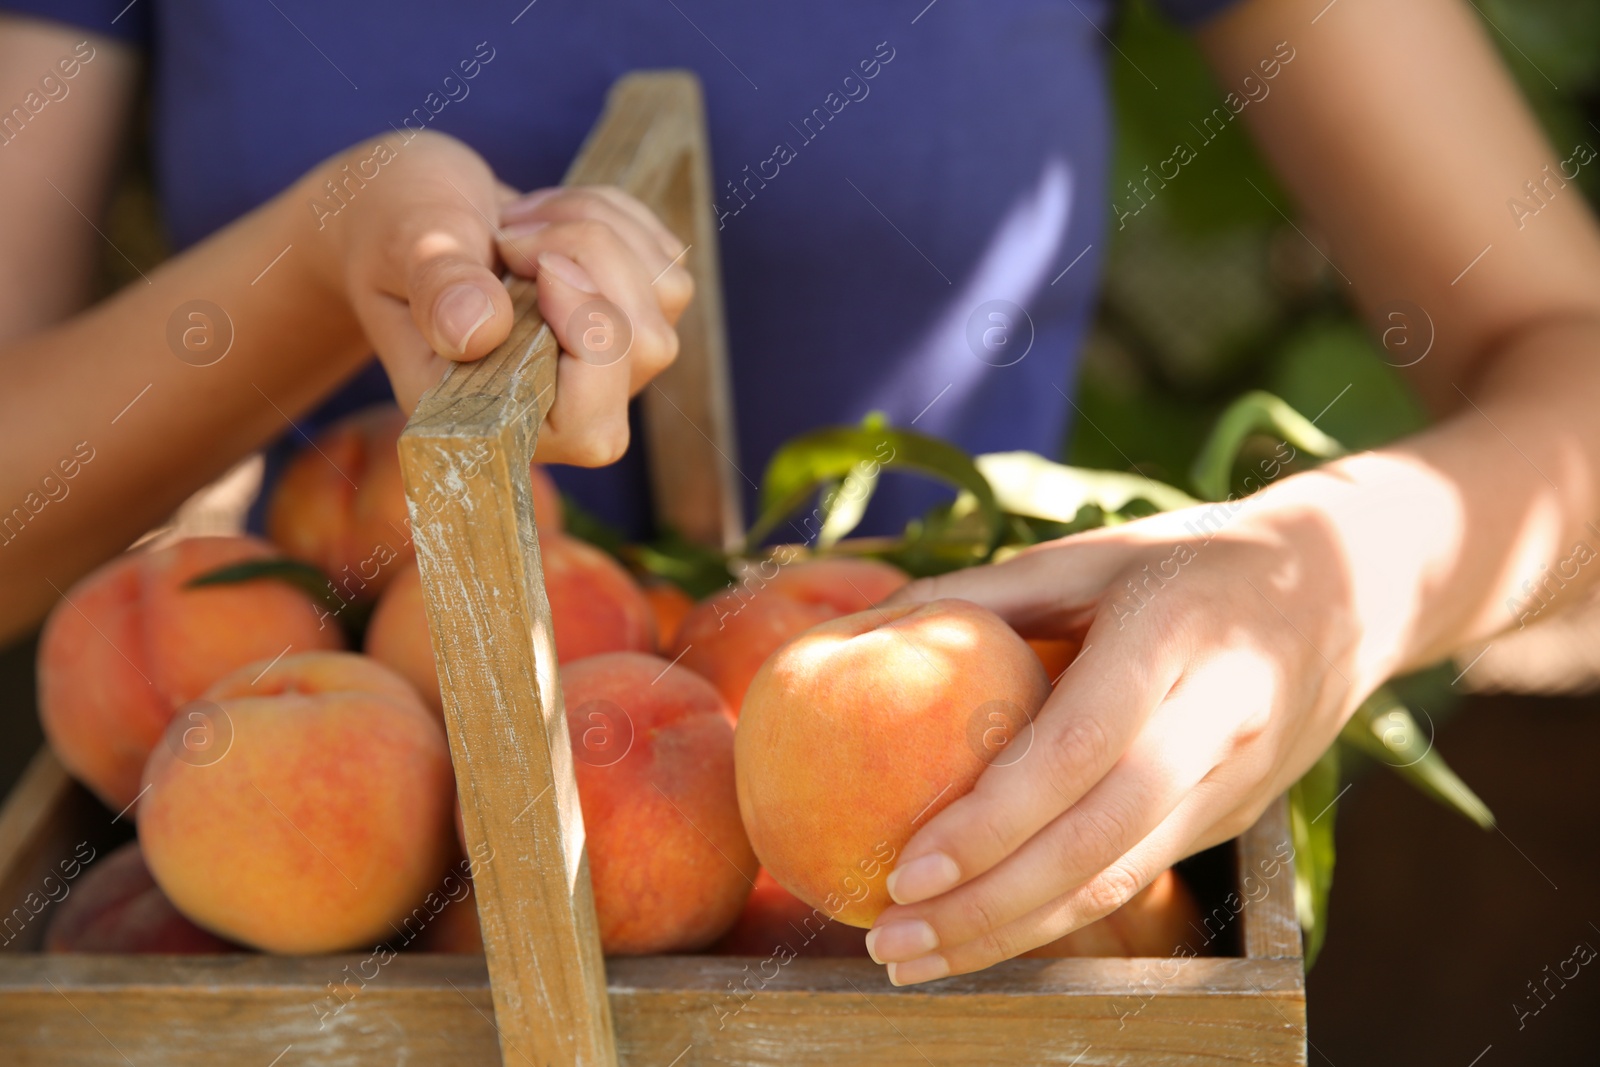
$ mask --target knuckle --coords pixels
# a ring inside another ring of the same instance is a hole
[[[651,369],[661,369],[671,364],[678,357],[680,346],[680,339],[677,331],[669,327],[653,327],[646,331],[647,344],[641,355],[641,362]]]
[[[1067,831],[1062,840],[1061,856],[1065,862],[1082,864],[1084,856],[1105,855],[1109,849],[1114,854],[1121,854],[1130,843],[1131,820],[1122,811],[1103,803],[1090,810],[1073,810],[1065,819]]]
[[[1002,900],[989,892],[975,888],[962,903],[958,918],[961,929],[968,931],[977,936],[995,933],[1003,927],[1007,919]]]
[[[1142,881],[1136,872],[1120,862],[1106,869],[1085,887],[1085,901],[1094,918],[1101,918],[1119,909],[1136,895],[1142,887]]]
[[[592,247],[608,244],[615,239],[614,231],[607,222],[591,217],[583,217],[569,224],[573,239],[580,245]]]
[[[959,856],[959,866],[970,875],[986,868],[984,852],[989,846],[996,850],[990,857],[1008,853],[1021,844],[1021,830],[1008,815],[1006,808],[991,802],[977,803],[963,812],[965,825],[958,830],[958,840],[946,843],[943,847],[946,852]],[[969,843],[984,843],[980,848],[973,848]]]
[[[1085,774],[1102,765],[1109,752],[1111,741],[1103,724],[1095,716],[1080,714],[1070,717],[1044,747],[1047,772],[1054,782],[1068,782],[1082,778]]]
[[[612,420],[605,425],[596,427],[585,435],[580,447],[581,463],[587,466],[607,466],[619,460],[626,452],[629,442],[629,430],[625,420]]]
[[[1032,946],[1027,943],[1020,931],[1007,927],[1002,927],[993,930],[974,941],[974,956],[978,958],[977,966],[985,966],[1017,956]]]

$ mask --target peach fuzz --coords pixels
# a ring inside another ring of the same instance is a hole
[[[323,569],[344,599],[371,600],[392,582],[399,565],[414,557],[397,442],[408,417],[393,404],[381,404],[352,413],[331,424],[290,460],[274,489],[267,512],[267,534],[290,555]],[[530,469],[536,526],[543,536],[561,532],[564,508],[550,475],[535,465]]]
[[[143,765],[179,706],[199,696],[212,682],[243,665],[288,653],[334,649],[344,645],[340,628],[319,617],[319,608],[306,593],[276,580],[261,580],[232,585],[188,588],[187,581],[230,564],[279,556],[272,546],[250,537],[208,537],[183,540],[160,549],[133,551],[105,564],[72,587],[51,612],[40,639],[37,664],[40,718],[45,734],[64,766],[115,812],[136,800]]]
[[[628,651],[649,652],[655,649],[654,613],[637,582],[613,557],[586,542],[565,535],[540,540],[540,553],[546,592],[551,611],[557,660],[564,664],[602,653]]]
[[[450,823],[454,786],[444,729],[405,680],[372,660],[349,653],[310,653],[247,667],[218,681],[207,693],[209,730],[220,742],[201,751],[187,746],[189,725],[176,719],[146,767],[137,829],[151,873],[174,904],[195,922],[217,934],[272,953],[311,954],[369,946],[390,937],[396,924],[437,884],[456,850]]]
[[[208,954],[239,952],[243,949],[204,930],[184,917],[162,893],[147,869],[138,842],[130,841],[90,866],[59,903],[45,934],[44,951],[54,953],[127,954],[131,953]]]
[[[1028,645],[997,615],[971,602],[950,599],[878,608],[819,625],[784,646],[765,663],[749,688],[736,735],[738,803],[755,852],[777,881],[807,903],[848,924],[867,928],[890,902],[884,883],[906,841],[934,814],[970,790],[988,763],[984,741],[996,713],[1017,724],[1036,715],[1050,690],[1043,667]]]
[[[819,623],[864,610],[889,597],[909,581],[907,574],[888,564],[868,559],[824,559],[803,561],[781,566],[770,560],[754,567],[742,582],[701,602],[685,617],[667,654],[669,658],[682,654],[678,662],[712,681],[738,715],[752,679],[770,655],[788,640]]]
[[[561,676],[602,948],[609,955],[632,955],[701,949],[723,934],[738,918],[759,868],[740,820],[734,781],[734,737],[731,714],[715,690],[701,678],[652,655],[613,652],[563,666]]]

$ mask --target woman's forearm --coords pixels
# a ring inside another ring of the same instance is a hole
[[[0,347],[8,385],[0,394],[0,567],[0,637],[13,635],[37,620],[62,588],[170,513],[186,496],[245,455],[289,429],[289,423],[358,368],[369,349],[327,269],[331,236],[317,231],[304,192],[314,175],[103,302],[63,323]]]
[[[1393,673],[1435,662],[1470,642],[1483,640],[1573,603],[1600,575],[1600,425],[1592,399],[1600,394],[1600,320],[1577,318],[1539,324],[1506,341],[1475,380],[1458,382],[1460,404],[1436,427],[1383,449],[1352,456],[1269,489],[1262,498],[1323,516],[1341,553],[1360,630],[1357,689],[1364,691]]]

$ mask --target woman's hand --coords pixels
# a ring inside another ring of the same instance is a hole
[[[358,146],[321,166],[301,183],[311,219],[313,245],[324,250],[329,283],[339,287],[389,375],[399,401],[406,411],[441,377],[448,362],[483,358],[509,335],[513,305],[499,276],[506,270],[537,279],[539,308],[562,347],[555,403],[539,436],[537,459],[597,467],[617,460],[628,445],[627,400],[674,360],[678,346],[674,325],[693,294],[692,277],[683,265],[684,246],[639,201],[611,187],[540,190],[524,197],[500,183],[478,153],[448,136],[425,131],[406,142],[398,136]]]
[[[1085,646],[1033,723],[1010,741],[1008,759],[990,765],[971,792],[930,820],[907,844],[887,884],[896,904],[883,913],[869,937],[870,951],[899,985],[977,970],[1042,945],[1113,911],[1176,860],[1239,834],[1329,746],[1373,680],[1360,662],[1361,628],[1343,554],[1325,517],[1308,504],[1275,502],[1264,497],[1170,513],[1037,546],[1001,564],[914,582],[895,601],[961,597],[989,606],[1026,636],[1082,635]]]

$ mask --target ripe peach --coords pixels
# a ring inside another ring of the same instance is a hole
[[[566,664],[561,673],[602,946],[606,954],[629,955],[700,949],[718,938],[737,919],[758,869],[740,820],[734,782],[732,718],[729,710],[709,683],[657,656],[614,652]]]
[[[1023,954],[1033,958],[1086,957],[1171,957],[1191,943],[1198,931],[1199,909],[1193,895],[1173,870],[1169,868],[1115,912],[1055,941]]]
[[[868,957],[864,932],[856,927],[833,921],[823,912],[803,902],[782,886],[763,868],[757,875],[754,888],[736,923],[709,951],[717,955],[789,958]]]
[[[1039,659],[1052,683],[1055,684],[1072,664],[1081,649],[1081,642],[1070,638],[1033,638],[1026,641]]]
[[[72,884],[66,897],[62,898],[45,934],[44,951],[113,954],[133,953],[206,954],[237,952],[243,949],[208,932],[185,918],[162,893],[147,869],[137,841],[130,841],[90,866],[80,881]]]
[[[397,567],[414,557],[397,443],[407,416],[392,404],[381,404],[355,412],[329,425],[287,465],[272,494],[267,513],[268,535],[289,554],[325,570],[344,599],[371,600],[393,580]],[[561,532],[564,509],[554,483],[537,464],[531,470],[535,523],[542,536]]]
[[[419,569],[414,559],[402,567],[381,596],[369,620],[364,639],[364,651],[409,681],[429,706],[437,711],[443,707],[425,607]]]
[[[887,598],[910,579],[890,564],[868,559],[824,559],[799,562],[780,567],[770,561],[754,569],[743,582],[701,602],[685,617],[669,650],[669,657],[683,655],[678,662],[708,679],[718,688],[737,716],[751,680],[769,656],[789,639],[819,623],[864,610]],[[770,577],[763,568],[776,570]]]
[[[323,569],[344,599],[370,600],[390,581],[398,563],[413,556],[396,443],[407,418],[395,405],[383,404],[352,413],[328,426],[289,462],[270,497],[266,521],[269,536],[290,555]]]
[[[564,663],[609,651],[651,651],[654,647],[654,626],[650,604],[631,575],[606,553],[574,538],[558,535],[542,538],[540,547],[558,661]],[[365,640],[365,651],[407,678],[435,709],[442,705],[418,567],[413,561],[401,569],[373,612]]]
[[[179,706],[199,696],[212,682],[243,665],[287,653],[340,648],[344,641],[338,627],[319,617],[319,609],[308,595],[279,581],[263,580],[225,586],[186,587],[190,579],[226,565],[279,555],[271,545],[249,537],[208,537],[183,540],[158,550],[131,552],[102,566],[74,586],[50,614],[41,637],[38,655],[39,707],[43,729],[64,766],[115,811],[135,801],[144,763]]]
[[[679,586],[663,581],[657,581],[644,584],[643,592],[652,610],[659,649],[664,651],[671,647],[675,636],[684,619],[694,606],[694,602]]]
[[[271,666],[252,665],[220,680],[206,693],[206,731],[219,741],[197,752],[178,719],[152,754],[143,779],[149,790],[137,813],[140,838],[152,875],[179,909],[212,932],[273,953],[321,953],[377,943],[436,884],[455,851],[450,822],[454,785],[444,731],[407,681],[367,657],[344,653],[312,653],[286,657]]]
[[[989,739],[999,724],[1018,731],[1039,711],[1050,689],[1039,659],[1005,622],[988,610],[961,599],[877,608],[825,623],[794,639],[769,658],[750,685],[737,731],[737,781],[740,807],[754,850],[777,881],[804,901],[847,924],[868,927],[890,902],[884,883],[900,850],[922,823],[971,788],[996,754]]]
[[[651,652],[655,647],[654,616],[648,601],[630,574],[608,554],[585,542],[570,537],[560,536],[540,540],[541,560],[552,617],[557,658],[564,664],[601,653],[625,651]]]

